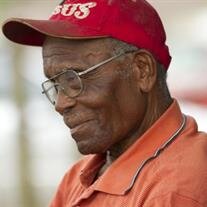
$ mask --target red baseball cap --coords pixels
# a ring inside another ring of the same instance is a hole
[[[7,20],[3,25],[2,29],[5,36],[9,39],[17,43],[35,46],[42,46],[46,36],[59,37],[69,39],[90,39],[106,37],[111,37],[147,50],[153,54],[156,59],[168,69],[171,59],[168,47],[166,44],[166,36],[164,28],[160,18],[157,12],[149,3],[144,0],[65,0],[59,6],[58,4],[49,20],[37,20],[18,18],[12,18]]]

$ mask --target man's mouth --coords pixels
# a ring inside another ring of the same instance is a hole
[[[83,120],[85,121],[81,120],[74,120],[70,119],[72,120],[68,119],[70,118],[64,117],[64,121],[65,123],[71,130],[79,127],[82,125],[86,124],[88,122],[94,120],[92,119],[88,119],[90,118]]]
[[[94,130],[94,123],[95,125],[94,121],[96,120],[92,119],[87,121],[81,122],[81,123],[76,125],[75,127],[71,128],[70,127],[70,132],[73,139],[78,143],[84,141],[86,141],[88,139],[88,135],[90,134],[90,138],[91,137]]]
[[[81,130],[87,127],[88,125],[92,120],[88,120],[88,121],[81,122],[81,123],[74,126],[75,127],[70,128],[71,134],[72,135]]]

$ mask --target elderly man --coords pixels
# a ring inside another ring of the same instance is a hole
[[[198,132],[196,123],[194,119],[181,113],[177,100],[171,98],[166,82],[166,72],[169,66],[171,58],[166,43],[165,32],[159,16],[152,6],[143,0],[66,0],[57,6],[50,20],[9,19],[3,26],[3,31],[6,37],[13,41],[21,44],[42,46],[43,52],[44,73],[48,79],[42,83],[43,92],[56,109],[63,117],[65,123],[71,130],[71,134],[77,144],[78,150],[85,155],[83,159],[75,164],[65,175],[50,206],[55,207],[183,207],[207,207],[207,135],[202,132]]]

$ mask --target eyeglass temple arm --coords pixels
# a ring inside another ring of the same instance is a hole
[[[78,75],[82,75],[86,74],[91,71],[109,62],[121,56],[122,55],[127,54],[125,53],[134,52],[132,51],[127,51],[122,53],[121,53],[110,58],[101,62],[96,65],[93,66],[84,71],[78,73]]]

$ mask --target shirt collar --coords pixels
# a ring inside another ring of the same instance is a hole
[[[94,184],[94,188],[95,190],[118,195],[123,195],[128,190],[133,183],[133,179],[135,176],[138,170],[143,164],[146,160],[153,156],[160,147],[162,146],[180,129],[183,122],[183,117],[178,104],[175,99],[167,110],[143,135],[116,160],[113,163],[104,173]],[[86,185],[90,185],[90,184],[94,178],[97,171],[103,163],[104,161],[103,155],[93,155],[82,172],[81,176],[81,180],[82,184]]]

